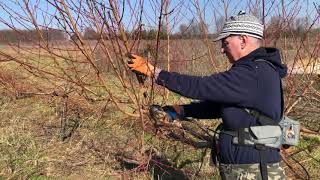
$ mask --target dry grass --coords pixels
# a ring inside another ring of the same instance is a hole
[[[80,87],[65,80],[52,78],[52,76],[34,76],[24,67],[12,62],[1,62],[0,66],[1,72],[1,80],[8,84],[2,84],[0,91],[0,111],[2,119],[0,123],[0,177],[12,179],[47,179],[52,178],[75,179],[123,179],[182,178],[187,174],[194,179],[210,179],[215,173],[209,162],[209,152],[204,152],[179,143],[171,141],[156,133],[153,128],[148,126],[150,120],[146,119],[146,129],[143,139],[146,147],[153,147],[161,153],[161,157],[151,158],[151,163],[138,167],[134,164],[127,164],[118,157],[137,157],[144,161],[146,157],[141,155],[141,136],[142,128],[139,120],[130,117],[120,112],[109,100],[108,94],[103,90],[103,85],[111,89],[117,99],[121,101],[121,106],[132,112],[131,103],[124,94],[118,79],[112,75],[105,64],[103,75],[106,80],[104,85],[97,81],[94,72],[89,70],[87,63],[82,64],[83,57],[76,51],[69,52],[58,50],[54,50],[61,55],[78,60],[76,69],[85,71],[79,71],[80,75],[87,74],[82,82],[88,83],[88,88],[94,93],[83,95]],[[172,52],[170,56],[173,61],[172,69],[184,73],[203,75],[215,72],[208,59],[206,48],[201,40],[183,40],[183,42],[177,41],[172,41]],[[61,59],[57,59],[62,64],[54,64],[53,57],[44,51],[37,55],[37,51],[21,53],[21,58],[48,71],[58,74],[71,75],[75,79],[72,63],[66,63]],[[296,155],[306,166],[314,178],[318,176],[320,144],[313,140],[305,140],[301,146],[311,146],[315,149],[310,153],[302,152]],[[314,106],[306,99],[299,106],[295,107],[290,115],[297,116],[302,123],[308,127],[319,127],[317,121],[318,114],[299,114],[301,108]],[[16,92],[50,92],[54,90],[64,93],[68,88],[72,90],[67,99],[68,112],[62,115],[65,99],[61,96],[44,95],[26,96],[20,99]],[[220,55],[216,55],[215,59],[217,70],[222,71],[228,67],[227,61]],[[184,103],[190,101],[179,96],[171,94],[167,103]],[[143,42],[137,51],[142,53],[149,45],[151,53],[154,42]],[[160,43],[160,59],[166,57],[164,41]],[[8,47],[1,46],[1,50],[15,54]],[[66,120],[65,131],[62,131],[62,117]],[[200,171],[201,157],[205,154],[204,163]],[[60,66],[70,71],[66,74],[62,73]],[[103,59],[107,57],[102,55],[97,50],[96,55]],[[162,169],[161,163],[167,163],[168,169]],[[164,100],[159,96],[154,101],[160,103]],[[68,44],[60,49],[73,49]],[[161,67],[166,68],[165,62],[158,62]],[[212,125],[212,121],[203,121],[207,125]],[[212,50],[217,53],[217,47],[213,45]],[[315,82],[315,89],[319,90],[319,84]],[[301,77],[296,77],[297,81],[301,81]],[[198,172],[198,176],[191,176]]]
[[[117,158],[119,154],[132,155],[138,150],[139,128],[132,121],[132,119],[127,119],[123,114],[119,114],[113,107],[108,107],[108,112],[101,118],[88,114],[83,115],[79,121],[79,126],[73,134],[66,141],[61,141],[60,133],[61,129],[59,119],[57,116],[57,108],[54,100],[50,99],[42,99],[35,97],[25,99],[15,100],[2,96],[0,110],[2,115],[1,128],[0,159],[1,177],[8,178],[20,179],[41,177],[46,178],[93,179],[107,178],[108,179],[130,178],[137,179],[148,179],[155,173],[153,168],[148,171],[132,171],[129,166],[122,164]],[[146,143],[151,143],[160,149],[168,159],[178,157],[174,162],[178,165],[183,166],[188,169],[198,169],[198,161],[201,155],[195,150],[181,144],[163,140],[159,141],[150,134],[146,134]],[[208,166],[204,166],[205,168],[201,171],[208,173]],[[176,145],[172,148],[172,144]]]

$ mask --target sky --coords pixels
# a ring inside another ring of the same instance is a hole
[[[164,24],[168,21],[172,32],[178,31],[181,24],[190,24],[191,21],[198,22],[202,19],[208,26],[210,32],[216,31],[216,22],[220,21],[225,18],[224,8],[227,4],[227,16],[237,14],[240,10],[244,10],[248,13],[259,13],[261,20],[262,8],[262,0],[169,0],[168,13],[168,20],[166,16],[162,16]],[[115,0],[122,17],[122,22],[127,30],[135,28],[140,19],[141,10],[143,7],[142,16],[142,22],[145,28],[157,28],[160,14],[160,4],[161,0]],[[281,7],[281,0],[265,0],[266,21],[272,16],[281,14],[290,17],[308,17],[313,20],[317,15],[314,4],[320,7],[320,0],[284,0],[285,6],[285,12]],[[13,26],[20,29],[26,29],[33,28],[30,22],[32,21],[26,8],[23,0],[0,0],[0,29],[7,29]],[[61,18],[57,10],[53,5],[59,1],[53,0],[28,0],[28,6],[38,24],[55,28],[61,28],[64,24],[56,20]],[[73,9],[80,6],[84,9],[88,9],[86,5],[87,0],[65,0],[66,4],[70,7],[70,12],[74,19],[78,19],[78,25],[80,30],[94,25],[90,21],[92,14],[89,12],[82,13],[83,15],[79,17],[79,13]],[[95,0],[101,4],[105,4],[106,11],[110,11],[109,1],[101,0]],[[316,24],[319,28],[319,19]]]

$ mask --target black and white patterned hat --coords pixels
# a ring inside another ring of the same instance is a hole
[[[263,26],[260,22],[255,16],[246,14],[244,11],[240,11],[237,16],[234,16],[230,17],[224,25],[222,30],[219,34],[219,36],[213,41],[218,41],[231,35],[242,35],[242,34],[254,37],[260,39],[264,38],[263,37]]]

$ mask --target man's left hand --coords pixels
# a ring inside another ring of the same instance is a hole
[[[151,76],[153,76],[154,72],[154,66],[147,61],[147,60],[140,56],[133,54],[129,54],[128,57],[132,60],[128,62],[128,68],[129,66],[130,70],[135,71],[139,73],[143,74],[150,77]]]

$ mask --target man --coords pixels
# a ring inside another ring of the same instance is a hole
[[[133,70],[155,78],[157,84],[164,86],[172,91],[189,98],[200,100],[200,102],[185,105],[175,106],[166,109],[174,109],[177,114],[182,117],[207,118],[222,118],[224,131],[232,131],[253,126],[263,125],[258,118],[244,110],[244,108],[252,109],[279,122],[282,116],[283,110],[283,102],[281,80],[287,73],[287,68],[281,62],[279,50],[272,48],[265,48],[261,47],[263,35],[263,26],[256,17],[240,12],[237,16],[231,17],[225,24],[222,31],[215,41],[222,40],[221,53],[226,54],[232,66],[229,70],[208,76],[200,77],[179,74],[172,72],[168,72],[155,67],[139,56],[133,54],[132,61],[127,65]],[[285,179],[284,172],[279,163],[281,159],[279,149],[271,148],[260,149],[255,146],[247,146],[233,143],[234,137],[226,133],[219,134],[219,142],[220,152],[219,156],[220,166],[219,168],[222,179],[268,179]]]

